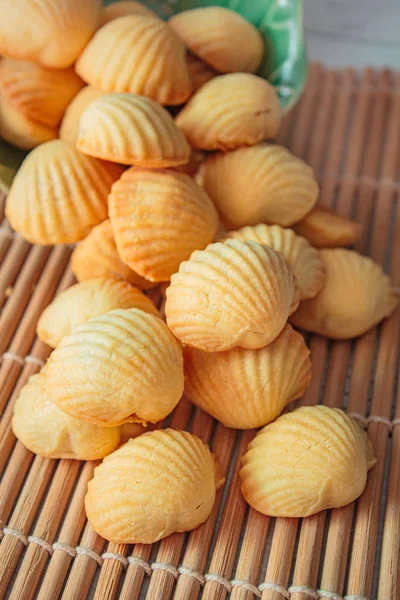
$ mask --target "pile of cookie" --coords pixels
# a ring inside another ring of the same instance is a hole
[[[228,427],[239,429],[262,428],[248,448],[240,474],[243,494],[251,506],[267,515],[301,517],[350,502],[362,493],[375,454],[365,433],[342,411],[321,406],[305,407],[280,415],[289,404],[302,396],[311,379],[310,354],[302,335],[291,326],[337,339],[348,339],[363,334],[393,312],[397,301],[390,279],[374,261],[344,247],[355,243],[361,226],[318,206],[318,184],[310,166],[274,142],[283,116],[275,88],[256,74],[265,52],[259,31],[236,13],[216,6],[185,11],[164,22],[138,1],[117,2],[103,9],[99,0],[19,0],[2,0],[8,18],[0,23],[0,136],[19,147],[31,150],[15,177],[6,201],[6,216],[16,232],[36,244],[75,244],[70,263],[78,283],[57,296],[43,313],[36,328],[39,338],[54,348],[45,367],[28,381],[16,401],[12,427],[17,438],[35,453],[52,458],[102,459],[86,494],[86,512],[94,530],[115,543],[154,542],[174,532],[192,530],[207,519],[224,476],[208,446],[190,432],[150,428],[168,417],[185,393],[192,402]],[[165,295],[165,320],[146,292],[157,285]]]

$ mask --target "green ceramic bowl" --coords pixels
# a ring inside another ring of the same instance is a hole
[[[290,109],[296,102],[301,94],[306,80],[307,64],[303,33],[302,8],[302,0],[218,0],[214,1],[202,0],[141,0],[164,19],[168,19],[174,13],[196,7],[215,5],[226,7],[241,14],[258,28],[262,35],[265,43],[265,55],[258,74],[268,80],[275,86],[284,110]],[[0,139],[0,190],[7,191],[16,170],[27,153],[14,148]],[[103,4],[110,4],[115,0],[103,0]]]

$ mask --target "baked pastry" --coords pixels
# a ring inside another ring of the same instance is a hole
[[[94,227],[89,233],[76,247],[72,253],[71,258],[71,268],[76,278],[79,282],[88,280],[94,277],[103,277],[123,280],[140,289],[147,289],[153,287],[154,283],[148,281],[133,271],[120,259],[116,246],[110,220],[107,219]]]
[[[66,108],[84,84],[72,68],[61,70],[49,69],[31,62],[9,59],[3,59],[0,63],[0,93],[2,101],[5,101],[29,120],[51,128],[58,128]]]
[[[317,296],[301,303],[296,313],[292,315],[291,321],[295,326],[335,339],[350,339],[361,335],[376,325],[384,318],[390,315],[397,305],[397,296],[389,277],[385,274],[380,266],[368,257],[361,255],[354,251],[337,248],[320,250],[320,255],[325,265],[326,275],[324,286]]]
[[[236,73],[215,77],[201,87],[199,91],[192,97],[176,118],[176,123],[193,147],[206,150],[231,150],[244,146],[250,146],[262,141],[273,137],[278,133],[281,119],[281,108],[278,96],[274,87],[264,79],[248,73]]]
[[[186,345],[210,352],[218,352],[237,347],[256,349],[268,345],[279,335],[286,323],[288,317],[298,306],[298,298],[294,277],[282,254],[274,252],[271,248],[250,241],[228,240],[224,243],[212,243],[205,250],[194,252],[188,261],[181,263],[179,271],[171,277],[171,283],[166,292],[167,299],[165,308],[168,325],[174,334]]]
[[[214,505],[216,491],[223,485],[224,480],[217,462],[207,446],[196,436],[184,431],[168,429],[149,432],[127,443],[109,456],[95,470],[93,479],[89,483],[85,503],[87,517],[93,529],[107,540],[118,543],[153,543],[175,532],[189,531],[197,527],[207,519]]]
[[[142,95],[165,105],[173,105],[185,102],[191,93],[191,83],[186,63],[186,52],[185,45],[169,26],[159,19],[141,15],[128,15],[111,21],[99,29],[85,49],[76,64],[77,73],[89,84],[105,92],[128,92]]]
[[[368,470],[376,463],[370,441],[357,423],[342,411],[324,406],[311,406],[301,408],[283,415],[262,429],[250,444],[246,453],[242,460],[243,466],[240,472],[242,493],[251,507],[266,515],[278,517],[306,517],[326,509],[342,507],[358,498],[365,488]]]
[[[120,429],[116,427],[110,427],[106,428],[71,417],[61,410],[57,406],[52,400],[46,385],[46,378],[43,371],[30,377],[27,384],[22,388],[15,403],[12,424],[12,428],[15,435],[27,448],[36,454],[50,458],[68,458],[84,460],[94,460],[102,458],[117,448],[120,441]]]
[[[219,225],[216,210],[204,190],[193,181],[188,175],[171,170],[155,170],[132,168],[125,172],[119,181],[113,186],[109,199],[109,213],[119,254],[122,260],[133,270],[151,281],[167,281],[177,270],[182,261],[188,259],[194,250],[203,248],[212,241]]]
[[[70,335],[65,337],[51,355],[46,367],[47,384],[53,401],[64,411],[72,416],[107,427],[119,425],[125,422],[147,423],[161,421],[171,412],[180,399],[183,389],[183,363],[181,347],[161,319],[138,309],[116,309],[88,321],[74,328]]]
[[[290,229],[286,229],[276,225],[269,226],[261,223],[260,225],[244,227],[238,230],[226,233],[225,239],[230,239],[251,240],[270,247],[274,250],[281,252],[291,268],[296,279],[296,284],[298,289],[300,301],[304,299],[314,297],[321,289],[323,285],[325,277],[325,270],[323,262],[318,251],[309,244],[305,238],[297,235]]]
[[[208,81],[212,79],[218,75],[217,71],[216,71],[211,67],[191,53],[187,53],[187,65],[192,85],[192,89],[193,93],[199,89]]]
[[[101,96],[94,100],[90,104],[84,111],[80,119],[77,146],[81,151],[92,156],[118,163],[131,164],[154,168],[172,166],[186,163],[190,155],[190,147],[181,131],[177,127],[168,111],[157,103],[145,97],[133,94],[111,94]]]
[[[15,177],[6,201],[6,215],[12,227],[26,239],[32,243],[47,244],[68,243],[77,241],[86,236],[92,227],[107,218],[107,195],[111,188],[112,183],[118,179],[122,172],[122,167],[101,161],[83,154],[71,144],[62,140],[54,140],[38,147],[29,154],[22,164]]]
[[[194,54],[218,71],[227,73],[236,72],[255,72],[260,65],[264,51],[264,46],[262,38],[258,30],[238,13],[221,7],[212,6],[188,10],[177,14],[170,18],[169,24]]]
[[[74,285],[59,294],[46,308],[39,319],[37,326],[37,334],[40,339],[52,347],[56,347],[66,335],[70,335],[74,328],[94,317],[102,315],[116,308],[126,309],[131,308],[136,308],[157,316],[161,316],[152,302],[138,289],[126,282],[115,279],[108,279],[100,277],[91,279]]]
[[[229,229],[262,223],[277,224],[287,228],[300,220],[312,209],[317,200],[319,191],[313,171],[305,162],[293,155],[285,147],[265,143],[247,148],[241,148],[232,152],[210,156],[202,165],[201,174],[203,185],[215,204],[224,225]]]
[[[311,379],[311,368],[310,353],[301,334],[295,331],[287,324],[277,338],[268,346],[258,349],[235,348],[225,352],[207,352],[187,347],[184,351],[185,377],[185,393],[192,402],[228,427],[240,429],[249,429],[261,427],[274,420],[290,402],[302,396]]]
[[[330,248],[353,245],[359,237],[361,232],[361,225],[356,222],[339,215],[328,209],[321,206],[317,205],[300,221],[294,225],[294,230],[300,235],[304,237],[316,248]]]
[[[133,0],[120,0],[108,5],[103,8],[102,15],[102,24],[108,23],[109,21],[113,20],[122,16],[131,15],[138,15],[151,16],[156,17],[155,13],[148,8],[141,2]]]
[[[22,112],[15,108],[8,102],[1,98],[0,105],[0,137],[11,144],[23,150],[30,150],[39,145],[57,138],[58,134],[57,128],[49,127],[33,121],[24,116]]]
[[[60,126],[59,135],[60,138],[73,144],[76,144],[78,137],[80,117],[89,104],[96,98],[104,94],[104,92],[97,90],[91,86],[85,86],[74,98],[67,108]]]
[[[100,0],[24,0],[2,0],[2,18],[0,22],[0,55],[13,58],[37,62],[47,67],[62,69],[72,65],[86,45],[100,24],[102,7]]]

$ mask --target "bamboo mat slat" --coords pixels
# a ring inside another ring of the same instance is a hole
[[[153,546],[110,544],[95,534],[87,522],[82,502],[96,463],[62,460],[56,461],[35,457],[16,440],[11,429],[12,408],[20,389],[47,359],[50,349],[35,337],[36,320],[50,300],[74,281],[68,263],[71,250],[66,247],[47,248],[32,246],[11,232],[4,219],[0,227],[0,532],[0,599],[79,600],[91,599],[203,600],[319,600],[397,600],[400,596],[400,436],[399,309],[378,328],[353,341],[331,341],[308,335],[314,375],[301,403],[309,405],[320,403],[348,410],[367,428],[379,461],[369,474],[366,490],[359,500],[347,506],[303,519],[271,519],[249,508],[241,496],[238,475],[242,456],[256,431],[238,432],[227,429],[184,399],[162,425],[188,429],[211,445],[227,475],[227,485],[219,491],[213,511],[207,522],[191,533],[173,535]],[[379,261],[400,288],[400,75],[386,70],[330,71],[317,64],[310,66],[308,83],[301,102],[286,116],[277,141],[308,161],[317,173],[321,188],[321,203],[361,222],[363,232],[355,248]],[[1,216],[5,198],[1,198]]]

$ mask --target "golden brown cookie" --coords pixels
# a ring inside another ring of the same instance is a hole
[[[157,316],[161,316],[152,302],[138,289],[126,282],[115,279],[94,278],[72,286],[59,294],[46,308],[39,319],[37,326],[37,335],[41,340],[54,348],[58,345],[63,338],[71,333],[74,328],[93,317],[102,315],[113,309],[119,308],[123,309],[136,308]]]
[[[316,248],[330,248],[353,245],[359,237],[361,232],[361,224],[346,218],[318,205],[313,208],[303,219],[294,225],[294,230],[300,235],[304,237]]]
[[[276,224],[287,227],[300,220],[312,209],[318,198],[319,188],[312,169],[303,161],[290,153],[287,149],[281,146],[264,143],[248,148],[241,148],[230,153],[212,155],[201,166],[201,176],[204,187],[214,202],[224,225],[229,229],[262,223]]]
[[[390,315],[397,305],[397,296],[389,276],[385,274],[380,266],[368,257],[361,255],[354,251],[337,248],[320,250],[320,255],[324,263],[326,272],[325,284],[317,296],[301,303],[298,310],[291,316],[291,321],[295,326],[335,339],[350,339],[361,335],[376,325],[384,318]]]
[[[107,218],[107,196],[113,182],[117,180],[122,171],[121,167],[84,155],[71,144],[62,140],[54,140],[38,147],[29,154],[22,164],[13,181],[6,203],[6,215],[15,231],[32,243],[47,244],[68,243],[77,241],[86,236],[92,227]]]
[[[23,150],[30,150],[41,144],[57,138],[58,134],[57,128],[48,127],[26,118],[22,112],[16,109],[2,98],[0,102],[0,137],[15,146]]]
[[[376,463],[369,440],[354,420],[347,416],[343,411],[323,406],[309,406],[283,415],[260,431],[248,448],[247,452],[242,460],[243,466],[240,472],[243,495],[252,508],[266,515],[278,517],[306,517],[326,509],[342,507],[358,498],[365,488],[368,470]]]
[[[110,21],[123,16],[130,15],[138,15],[151,16],[156,17],[155,13],[148,8],[142,3],[138,1],[132,0],[120,0],[108,5],[103,8],[102,13],[102,26]]]
[[[270,139],[278,133],[281,119],[281,109],[278,96],[274,87],[261,77],[246,73],[236,73],[216,77],[204,85],[200,89],[189,101],[176,118],[176,123],[193,147],[205,150],[231,150],[245,146],[251,146],[266,139]]]
[[[49,69],[31,62],[9,59],[3,59],[0,63],[0,93],[2,101],[6,101],[29,120],[51,128],[58,128],[67,106],[84,85],[82,81],[72,68],[61,70]]]
[[[85,86],[74,98],[67,108],[60,126],[59,135],[60,138],[73,144],[76,144],[78,137],[80,117],[89,104],[96,98],[104,94],[104,93],[90,86]]]
[[[260,65],[264,51],[263,41],[259,31],[239,14],[225,8],[212,6],[193,9],[182,12],[170,18],[169,24],[194,54],[218,71],[227,73],[234,72],[255,72]]]
[[[301,334],[294,331],[290,325],[286,325],[275,341],[263,348],[255,349],[235,348],[225,352],[207,352],[187,347],[184,352],[185,376],[185,393],[192,402],[228,427],[240,429],[249,429],[261,427],[274,420],[290,402],[302,396],[311,379],[311,368],[310,353]]]
[[[147,289],[153,287],[154,283],[148,281],[130,269],[120,258],[116,246],[110,220],[107,219],[93,228],[89,233],[77,246],[74,250],[71,256],[71,268],[75,276],[78,281],[85,281],[94,277],[103,277],[123,280],[141,289]]]
[[[2,0],[1,4],[2,16],[0,23],[0,54],[7,57],[37,62],[47,67],[62,69],[72,65],[86,45],[100,24],[102,7],[100,0]]]
[[[179,130],[170,114],[159,104],[145,97],[133,94],[110,94],[101,96],[91,102],[80,117],[77,147],[84,153],[109,161],[131,165],[132,164],[152,168],[167,167],[186,163],[189,159],[190,153],[190,147],[181,131]]]
[[[132,168],[125,172],[121,178],[113,187],[109,199],[109,213],[119,254],[122,260],[133,270],[151,281],[167,281],[178,269],[181,262],[189,258],[194,250],[203,248],[213,240],[218,226],[218,220],[216,210],[204,190],[193,181],[188,175],[171,170],[155,170]]]
[[[298,300],[294,277],[282,254],[275,252],[270,248],[251,241],[227,240],[227,242],[210,244],[205,250],[194,252],[188,261],[181,263],[179,271],[172,276],[170,285],[166,292],[167,297],[165,310],[168,324],[173,332],[184,344],[209,352],[218,352],[237,347],[256,349],[271,343],[279,334],[285,325],[288,317],[297,307]]]
[[[268,226],[264,224],[253,226],[247,226],[235,231],[231,231],[226,234],[225,239],[230,239],[251,240],[270,247],[274,250],[281,252],[291,268],[296,279],[296,285],[298,289],[300,301],[304,299],[314,297],[322,288],[325,278],[325,270],[323,262],[318,251],[309,244],[306,239],[295,234],[293,230],[283,228],[277,225]]]
[[[160,421],[170,413],[179,401],[183,390],[183,362],[181,348],[166,325],[160,318],[137,309],[116,309],[81,324],[65,337],[51,355],[46,367],[47,384],[53,401],[64,411],[77,418],[108,427],[128,422],[146,423]]]
[[[27,448],[36,454],[50,458],[67,458],[85,460],[94,460],[102,458],[117,448],[120,441],[120,430],[116,427],[110,427],[106,428],[71,417],[61,410],[57,406],[52,400],[46,385],[46,378],[43,371],[32,376],[21,390],[14,406],[14,412],[12,422],[12,428],[15,435]]]
[[[146,433],[124,445],[112,454],[95,469],[94,477],[89,483],[85,503],[86,512],[92,528],[107,540],[119,543],[153,543],[175,532],[189,531],[197,527],[207,519],[214,505],[216,491],[223,485],[224,480],[218,464],[207,446],[196,436],[184,431],[166,429]]]
[[[111,21],[99,29],[87,46],[77,62],[76,69],[81,78],[94,87],[105,92],[128,92],[142,95],[165,105],[173,105],[185,102],[191,93],[191,83],[186,63],[186,51],[185,46],[178,36],[162,20],[140,15],[129,15]]]

